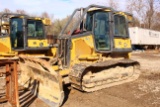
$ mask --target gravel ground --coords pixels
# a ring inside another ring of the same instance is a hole
[[[132,59],[135,60],[139,61],[141,65],[141,76],[135,81],[112,87],[104,89],[91,93],[86,93],[78,91],[74,89],[71,89],[71,87],[65,87],[66,94],[66,98],[64,104],[63,103],[62,107],[110,107],[160,107],[160,58],[160,53],[151,51],[148,52],[133,52],[132,55]],[[31,107],[48,107],[43,102],[38,99],[36,99],[28,106]],[[3,103],[0,107],[5,107]]]
[[[110,107],[160,107],[160,60],[160,54],[156,52],[133,52],[132,55],[132,59],[137,61],[140,62],[141,66],[141,76],[135,81],[117,86],[112,87],[104,89],[101,90],[96,92],[90,93],[84,93],[73,89],[70,93],[67,100],[64,104],[63,107]]]

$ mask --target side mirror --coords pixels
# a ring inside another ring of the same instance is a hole
[[[133,20],[133,16],[129,14],[130,15],[126,15],[126,17],[128,21],[128,23],[132,23],[134,19]]]
[[[45,26],[50,26],[52,24],[50,19],[48,18],[44,18],[42,21]]]

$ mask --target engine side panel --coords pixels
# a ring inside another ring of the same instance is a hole
[[[1,46],[0,51],[1,52],[11,52],[11,46],[10,37],[8,36],[4,36],[6,37],[0,37],[0,48]]]
[[[71,45],[72,43],[71,48],[71,62],[75,62],[74,63],[81,60],[88,60],[93,58],[93,59],[97,58],[99,54],[97,53],[95,53],[94,46],[93,37],[90,33],[90,35],[87,35],[79,37],[78,36],[71,39]]]

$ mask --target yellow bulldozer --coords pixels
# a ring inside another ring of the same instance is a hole
[[[138,78],[140,74],[139,67],[139,63],[130,59],[130,54],[132,51],[131,45],[131,41],[129,37],[128,27],[128,23],[132,20],[132,15],[128,13],[116,11],[112,8],[103,6],[95,5],[90,5],[85,8],[79,8],[74,11],[66,24],[59,35],[55,38],[52,44],[48,43],[45,33],[44,25],[50,25],[50,21],[46,19],[40,18],[30,17],[26,15],[12,14],[2,14],[1,19],[0,55],[7,58],[14,57],[19,57],[19,66],[20,70],[19,77],[19,84],[24,87],[30,89],[32,93],[36,95],[50,106],[59,106],[62,104],[64,97],[64,92],[63,87],[65,84],[69,84],[76,89],[86,92],[91,92],[132,81]],[[74,19],[73,27],[69,26]],[[77,13],[79,14],[77,18]]]

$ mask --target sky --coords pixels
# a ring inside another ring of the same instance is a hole
[[[53,16],[56,20],[56,18],[60,18],[60,19],[64,18],[68,15],[73,14],[71,13],[75,10],[74,9],[82,7],[86,7],[91,4],[104,5],[108,6],[107,5],[107,1],[109,0],[0,0],[0,11],[2,11],[6,8],[7,8],[12,11],[17,11],[15,10],[21,9],[25,10],[27,13],[32,14],[39,15],[43,12],[46,12]],[[114,0],[117,1],[119,3],[120,9],[120,10],[124,10],[125,4],[125,0]]]

